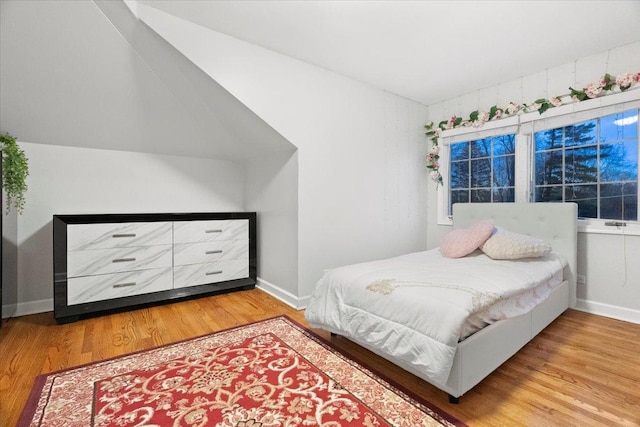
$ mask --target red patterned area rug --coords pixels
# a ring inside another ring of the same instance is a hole
[[[186,341],[38,377],[20,420],[19,426],[119,426],[218,426],[222,427],[365,426],[465,426],[462,422],[388,382],[368,369],[339,353],[326,341],[288,318],[283,316],[235,328]]]

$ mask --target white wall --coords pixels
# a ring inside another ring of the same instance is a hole
[[[137,12],[144,21],[298,148],[298,248],[299,254],[297,295],[300,304],[309,295],[326,268],[424,249],[426,228],[426,196],[427,174],[423,161],[427,151],[423,128],[426,117],[426,107],[342,76],[201,27],[138,3]],[[162,9],[162,2],[153,5]]]
[[[30,170],[24,213],[17,218],[17,302],[16,315],[52,310],[53,281],[52,274],[52,215],[57,214],[119,213],[208,212],[244,211],[244,167],[228,161],[57,146],[19,142],[29,160]],[[8,307],[7,312],[13,312],[12,307]]]
[[[0,131],[7,131],[23,140],[35,143],[142,152],[172,155],[240,160],[281,150],[291,152],[294,148],[272,129],[155,33],[137,21],[122,1],[63,1],[49,0],[25,1],[3,0],[0,5]]]
[[[510,101],[530,104],[535,100],[569,93],[569,87],[582,88],[606,73],[614,75],[625,72],[640,72],[640,42],[615,48],[597,55],[587,57],[492,87],[484,88],[428,107],[429,120],[437,123],[454,115],[468,117],[470,112],[479,109],[487,109],[493,105],[506,106]],[[640,249],[640,237],[581,233],[578,240],[578,275],[586,276],[586,285],[578,285],[578,307],[595,313],[632,321],[640,322],[640,266],[633,257]],[[437,190],[434,182],[429,187],[427,247],[431,248],[439,245],[440,238],[449,231],[449,227],[437,225]]]
[[[291,155],[274,155],[269,157],[253,159],[247,163],[246,172],[245,206],[247,210],[257,212],[258,272],[258,286],[294,306],[298,305],[297,296],[298,270],[298,157],[296,152]]]

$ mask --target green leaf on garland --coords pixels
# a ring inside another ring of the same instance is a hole
[[[473,121],[477,121],[479,113],[478,110],[476,110],[470,113],[470,121],[475,122]]]
[[[569,87],[570,91],[570,95],[573,97],[576,97],[579,101],[583,101],[588,98],[585,92],[574,89],[571,87]]]
[[[457,117],[454,122],[454,127],[460,126],[461,122],[462,124],[462,119],[461,117]]]
[[[550,108],[553,105],[546,101],[541,103],[540,102],[541,106],[538,111],[539,111],[539,114],[542,114]]]
[[[610,74],[606,73],[603,78],[605,84],[603,87],[603,89],[608,91],[613,89],[613,87],[615,83],[615,81]]]
[[[446,128],[447,120],[442,120],[444,121],[439,122],[438,126],[441,130],[445,130]]]
[[[489,120],[490,120],[494,118],[498,109],[497,105],[495,105],[491,107],[489,111]]]

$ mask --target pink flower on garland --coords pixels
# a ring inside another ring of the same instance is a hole
[[[621,92],[629,88],[634,82],[635,77],[637,77],[637,75],[635,76],[630,73],[625,73],[618,75],[616,78],[616,83],[620,88]]]
[[[476,127],[480,127],[484,125],[489,119],[490,115],[489,112],[485,111],[484,112],[480,112],[476,121],[474,121],[473,126]]]
[[[538,111],[543,106],[539,103],[533,103],[532,105],[528,107],[528,111]]]
[[[456,116],[452,116],[447,122],[445,126],[445,129],[452,129],[454,128],[454,124],[457,118]]]
[[[586,94],[588,98],[595,98],[602,93],[604,87],[605,87],[606,83],[605,79],[600,79],[598,80],[590,83],[586,86],[585,91]]]
[[[549,102],[555,107],[559,107],[561,104],[562,106],[562,101],[557,97],[553,97],[549,99]]]
[[[506,109],[509,115],[516,113],[520,110],[520,106],[519,105],[514,103],[515,102],[510,102]]]

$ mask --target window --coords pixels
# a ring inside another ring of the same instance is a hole
[[[449,201],[448,214],[452,214],[452,204],[460,202],[514,202],[515,198],[515,134],[502,135],[450,144],[449,184]]]
[[[578,216],[584,218],[608,219],[638,221],[638,109],[623,112],[534,133],[535,149],[534,184],[533,199],[537,202],[562,202],[569,201],[578,203]]]
[[[634,90],[555,107],[543,113],[529,112],[487,122],[481,127],[459,127],[443,131],[439,143],[439,170],[443,179],[443,185],[438,187],[437,198],[438,207],[437,211],[438,225],[452,225],[452,205],[459,202],[577,202],[580,219],[579,230],[585,232],[640,235],[638,170],[640,137],[640,91]],[[624,221],[627,227],[611,227],[611,221]]]

